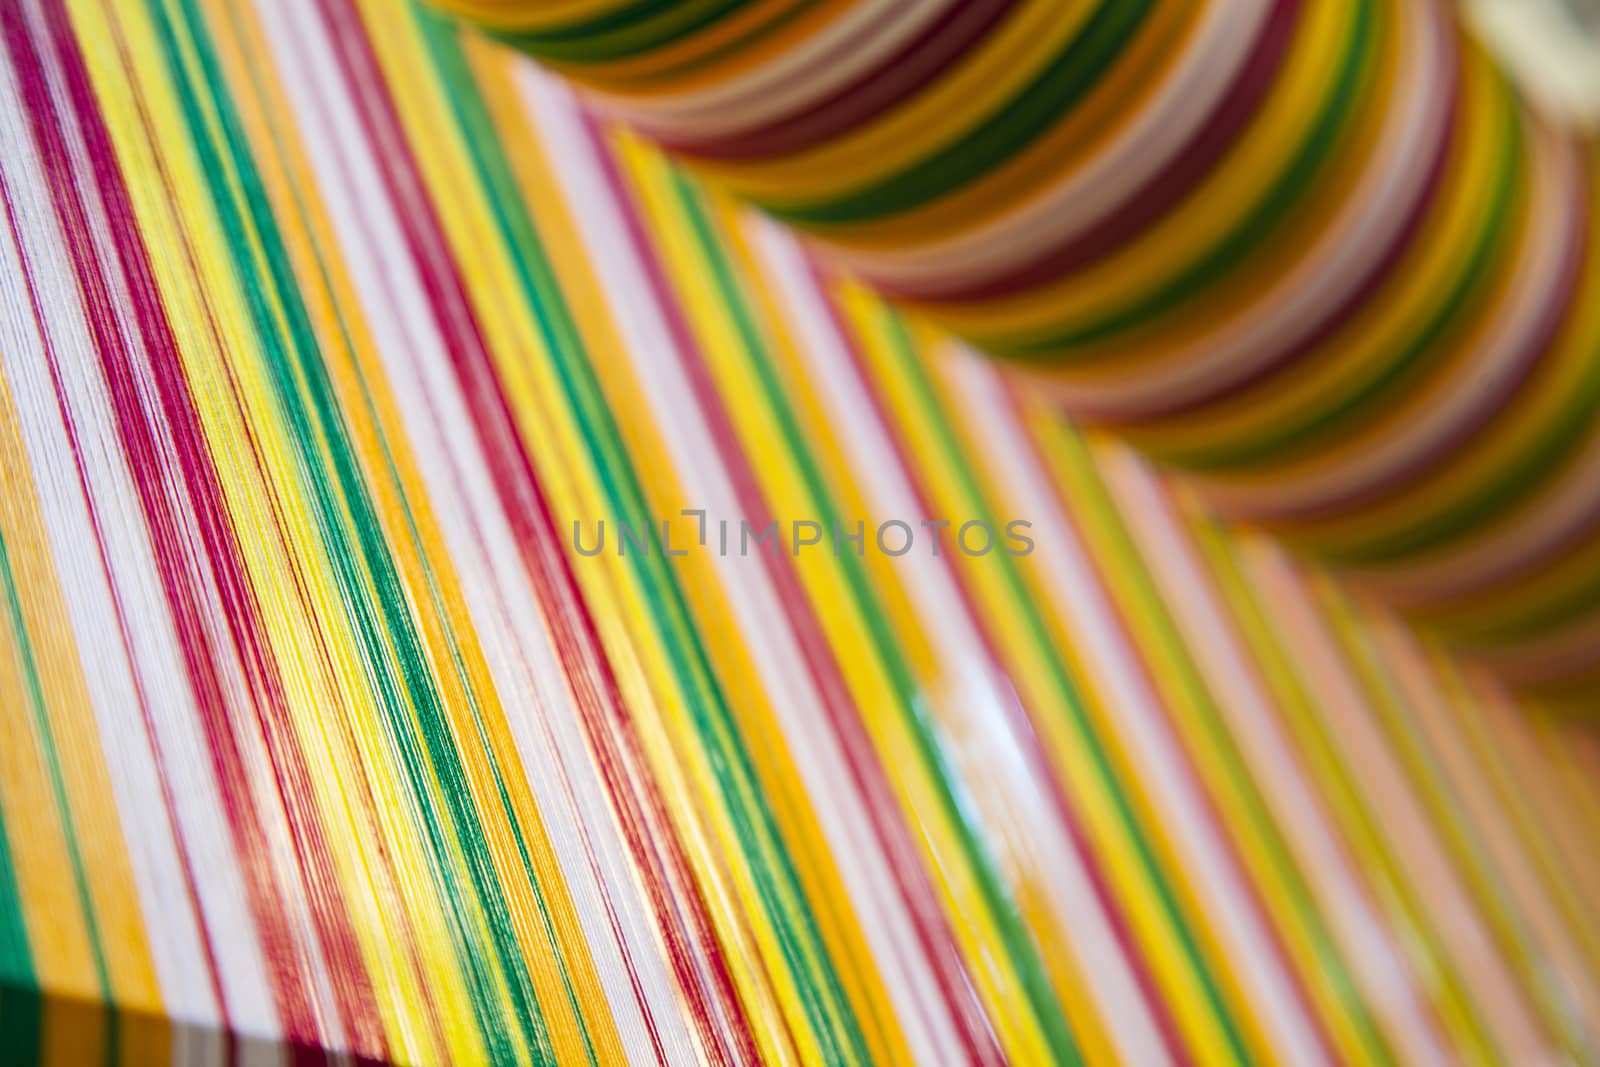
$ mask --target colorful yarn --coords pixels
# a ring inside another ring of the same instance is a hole
[[[597,126],[559,81],[424,9],[390,0],[6,0],[0,3],[0,1062],[63,1064],[347,1063],[604,1065],[1529,1064],[1594,1062],[1600,1043],[1600,740],[1573,720],[1546,716],[1254,536],[1232,534],[1124,447],[1082,434],[932,330],[819,267],[787,232],[701,187],[637,140]],[[716,551],[720,522],[864,524],[1032,521],[1032,553],[880,550]],[[683,554],[578,550],[571,526],[647,529],[664,515]]]
[[[445,0],[590,90],[595,99],[732,191],[812,235],[854,274],[1019,370],[1075,418],[1108,427],[1164,463],[1191,473],[1225,514],[1257,522],[1528,687],[1600,682],[1600,242],[1590,239],[1599,191],[1595,144],[1532,113],[1443,2],[1399,0],[759,0],[666,4],[630,0],[572,4]]]

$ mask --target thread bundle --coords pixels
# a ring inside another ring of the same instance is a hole
[[[0,3],[0,1062],[70,1065],[267,1063],[681,1065],[1469,1065],[1600,1063],[1600,738],[1579,718],[1550,716],[1257,536],[1230,529],[1123,445],[1078,429],[941,332],[823,269],[792,234],[698,183],[640,139],[596,121],[560,80],[423,5],[385,0],[9,0]],[[643,551],[587,553],[597,522],[651,533]],[[860,537],[861,550],[832,551],[802,522]],[[783,551],[736,543],[779,522]]]
[[[1533,113],[1443,3],[1388,0],[890,0],[537,3],[447,2],[584,86],[629,122],[744,198],[815,237],[845,268],[1015,367],[1075,418],[1109,427],[1151,455],[1194,476],[1224,513],[1257,522],[1528,687],[1583,687],[1600,676],[1600,282],[1595,145]]]

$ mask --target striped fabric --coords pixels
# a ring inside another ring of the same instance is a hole
[[[0,1060],[9,1063],[313,1062],[638,1064],[1562,1064],[1600,1062],[1600,737],[1526,705],[1257,537],[1232,533],[1125,448],[1076,431],[968,352],[816,264],[796,242],[585,115],[558,81],[423,9],[393,0],[0,0]]]
[[[1079,420],[1109,426],[1155,459],[1190,472],[1225,513],[1258,522],[1531,690],[1584,689],[1600,705],[1600,374],[1600,246],[1590,221],[1600,203],[1599,147],[1533,114],[1457,21],[1450,0],[444,0],[589,87],[609,106],[729,189],[816,236],[856,275],[918,307],[980,348],[1007,359]]]

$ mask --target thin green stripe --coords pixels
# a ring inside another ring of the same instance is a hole
[[[800,0],[768,19],[714,48],[690,54],[682,61],[673,65],[653,69],[637,77],[607,78],[608,91],[624,94],[631,92],[648,92],[652,86],[671,83],[683,77],[698,74],[709,66],[757,47],[764,41],[782,32],[785,28],[809,14],[821,4],[824,0]]]
[[[1100,9],[1037,77],[965,135],[911,164],[887,179],[822,203],[798,204],[761,200],[761,205],[776,218],[804,226],[823,227],[867,222],[905,213],[948,195],[1001,166],[1068,119],[1076,105],[1094,88],[1130,44],[1152,8],[1154,0],[1103,0]]]
[[[35,732],[40,740],[55,806],[60,820],[73,875],[74,891],[85,926],[94,967],[102,1014],[106,1026],[104,1063],[115,1064],[119,1057],[119,1021],[100,928],[84,865],[74,817],[53,734],[50,729],[38,666],[26,625],[5,536],[0,532],[0,582],[4,587],[8,623],[12,630]],[[7,855],[7,879],[11,875]],[[17,738],[8,738],[6,743],[12,743]]]
[[[1152,321],[1200,295],[1246,262],[1252,253],[1282,228],[1293,209],[1316,189],[1318,172],[1328,164],[1370,80],[1378,44],[1387,37],[1374,22],[1374,0],[1362,0],[1347,36],[1339,76],[1291,162],[1239,226],[1172,277],[1112,312],[1041,338],[1022,340],[999,338],[981,342],[990,352],[1010,358],[1061,365],[1087,364],[1116,356],[1079,356],[1070,351],[1075,347],[1094,345]]]
[[[598,18],[582,25],[562,27],[551,31],[493,32],[497,38],[545,59],[573,64],[597,64],[634,57],[665,47],[736,13],[749,4],[750,0],[651,0]]]
[[[1540,638],[1550,636],[1562,625],[1580,620],[1600,602],[1600,568],[1595,568],[1593,573],[1565,585],[1555,597],[1546,601],[1539,601],[1515,614],[1500,612],[1489,618],[1466,625],[1455,625],[1447,615],[1440,624],[1452,641],[1468,644],[1487,643],[1495,645],[1506,645],[1527,637]],[[1580,545],[1570,551],[1579,553],[1585,545]]]
[[[1420,379],[1455,350],[1444,343],[1452,332],[1463,328],[1463,311],[1504,262],[1497,254],[1508,237],[1515,206],[1526,201],[1523,178],[1521,129],[1518,107],[1508,88],[1505,95],[1504,128],[1508,140],[1496,157],[1501,161],[1487,213],[1461,271],[1439,305],[1412,341],[1393,357],[1378,364],[1366,379],[1326,391],[1315,413],[1293,415],[1282,424],[1242,442],[1201,449],[1148,450],[1151,455],[1201,471],[1231,470],[1266,460],[1282,461],[1328,443],[1335,435],[1352,433],[1390,410],[1384,400]]]
[[[450,664],[466,695],[477,740],[487,759],[500,805],[514,836],[523,875],[533,895],[543,932],[551,945],[568,1007],[578,1024],[590,1067],[600,1067],[586,1013],[581,1009],[566,957],[560,950],[555,925],[544,889],[535,875],[527,838],[509,794],[504,771],[490,741],[484,719],[483,698],[465,664],[465,657],[455,627],[445,625],[442,629],[450,653]],[[449,618],[433,563],[423,543],[410,500],[406,494],[364,372],[354,354],[354,344],[342,309],[335,300],[331,305],[359,387],[363,409],[376,430],[383,458],[383,471],[396,490],[408,536],[423,569],[430,604],[440,620]],[[313,239],[312,248],[320,282],[330,295],[333,289],[321,247]],[[290,185],[298,217],[308,235],[314,236],[299,188]],[[247,47],[243,50],[256,92],[261,93],[261,84],[253,53]],[[274,145],[282,156],[283,148],[279,130],[270,108],[265,108]],[[230,12],[230,24],[237,35],[241,28]]]
[[[594,462],[593,469],[614,514],[637,529],[651,530],[652,552],[627,556],[647,599],[659,610],[651,614],[722,791],[727,810],[745,847],[760,895],[813,1026],[832,1063],[871,1062],[857,1022],[844,994],[721,688],[682,593],[661,552],[648,504],[587,358],[582,341],[513,178],[493,126],[454,39],[436,15],[418,11],[435,59],[450,90],[446,93],[521,284],[527,302],[562,385],[569,410]]]
[[[1379,725],[1413,784],[1429,817],[1437,827],[1452,862],[1466,883],[1474,903],[1485,917],[1498,947],[1520,981],[1520,988],[1544,1026],[1576,1064],[1584,1062],[1590,1050],[1585,1047],[1584,1026],[1575,1018],[1570,993],[1560,988],[1556,964],[1540,949],[1534,928],[1458,796],[1457,787],[1439,763],[1416,720],[1408,713],[1407,703],[1390,667],[1372,650],[1370,637],[1353,630],[1354,607],[1341,595],[1344,610],[1330,619],[1332,631],[1350,663],[1377,696],[1370,704]]]
[[[1111,497],[1081,439],[1063,423],[1051,428],[1049,440],[1078,458],[1088,480],[1089,498],[1083,511],[1099,515],[1110,530],[1120,569],[1131,577],[1142,616],[1154,626],[1159,647],[1177,675],[1202,728],[1213,741],[1224,768],[1224,777],[1245,807],[1253,834],[1294,907],[1294,916],[1312,944],[1319,967],[1312,978],[1321,981],[1347,1013],[1371,1063],[1394,1065],[1394,1054],[1377,1025],[1316,902],[1305,873],[1289,847],[1284,830],[1276,818],[1221,711],[1140,551],[1121,517],[1123,513]]]
[[[1285,648],[1281,629],[1231,554],[1207,550],[1206,555],[1213,568],[1225,573],[1241,595],[1231,600],[1234,616],[1274,653],[1272,657],[1286,669],[1268,671],[1283,710],[1279,719],[1291,732],[1308,765],[1321,763],[1322,773],[1309,770],[1336,821],[1354,825],[1342,831],[1348,836],[1358,833],[1370,840],[1376,864],[1361,871],[1378,905],[1393,926],[1393,945],[1408,958],[1425,996],[1438,997],[1449,1005],[1473,1042],[1488,1053],[1487,1061],[1473,1054],[1472,1059],[1485,1067],[1505,1061],[1464,987],[1448,953],[1449,939],[1437,939],[1429,929],[1427,901],[1420,900],[1394,856],[1381,829],[1383,814],[1370,808],[1366,795],[1352,777],[1340,747],[1333,742],[1325,716],[1314,711],[1323,705],[1306,691],[1304,681],[1294,672],[1295,656]],[[1217,537],[1228,537],[1218,520],[1209,520]],[[1293,695],[1286,702],[1278,690],[1286,689]],[[1465,1056],[1471,1050],[1457,1048]]]
[[[1007,955],[1020,978],[1034,1014],[1058,1063],[1082,1064],[1082,1054],[1056,1000],[1048,974],[1017,909],[975,827],[975,806],[947,758],[913,671],[899,649],[861,562],[849,552],[837,554],[858,614],[871,637],[876,655],[891,681],[925,767],[937,789],[944,814],[957,830],[963,853],[1005,943]],[[789,406],[734,273],[695,192],[680,172],[673,171],[671,180],[677,199],[722,295],[723,306],[733,320],[748,362],[761,382],[763,395],[815,504],[817,520],[836,529],[840,516],[827,490],[826,481]]]
[[[33,965],[22,902],[11,855],[4,809],[0,805],[0,1066],[30,1067],[39,1060],[41,1051],[42,1001],[38,987],[38,976]],[[8,720],[23,713],[20,709],[0,708],[0,723],[6,723],[7,737],[14,732]],[[26,658],[22,642],[20,625],[13,624],[18,636],[15,646],[19,661]],[[12,665],[21,674],[27,669],[22,661]]]
[[[1105,740],[1087,712],[1078,683],[1068,674],[1066,651],[1055,646],[1036,601],[1030,594],[1015,561],[1007,554],[991,554],[1001,569],[1015,607],[1042,661],[1049,665],[1050,675],[1068,715],[1068,719],[1094,769],[1099,794],[1107,799],[1158,900],[1166,923],[1226,1040],[1234,1063],[1249,1064],[1253,1061],[1238,1024],[1194,932],[1195,922],[1185,909],[1144,830],[1109,756]],[[884,329],[890,338],[900,372],[913,386],[923,407],[931,413],[943,450],[943,462],[954,472],[977,515],[994,527],[993,510],[981,492],[967,457],[956,440],[899,316],[888,308],[883,309]]]
[[[180,0],[219,130],[209,131],[199,94],[188,77],[174,30],[158,0],[147,0],[156,19],[175,89],[211,189],[211,200],[234,252],[234,263],[276,390],[277,407],[296,444],[303,472],[302,486],[312,494],[315,521],[384,710],[384,722],[413,796],[459,958],[476,993],[472,1002],[482,1036],[496,1062],[518,1062],[525,1054],[505,1031],[499,1012],[492,1010],[495,970],[505,984],[521,1038],[540,1063],[554,1063],[554,1054],[487,843],[477,819],[466,777],[409,608],[407,597],[364,484],[266,197],[194,0]],[[489,928],[490,944],[481,947],[471,914],[475,907]],[[430,768],[449,821],[439,819],[429,790]],[[261,242],[263,277],[250,250],[251,233]],[[464,872],[452,862],[451,840],[461,850]],[[288,336],[279,334],[273,304],[282,315]],[[393,660],[384,633],[393,641]]]
[[[1497,476],[1484,482],[1483,488],[1452,507],[1429,513],[1428,520],[1414,524],[1399,533],[1345,547],[1335,544],[1317,547],[1317,551],[1334,563],[1359,566],[1387,562],[1429,551],[1453,539],[1482,530],[1494,516],[1508,515],[1535,496],[1574,454],[1595,426],[1595,412],[1600,409],[1600,347],[1586,355],[1586,368],[1570,398],[1556,417],[1540,424],[1544,432],[1537,434],[1529,447],[1504,456]]]

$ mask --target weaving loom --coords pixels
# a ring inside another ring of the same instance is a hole
[[[1600,1059],[1600,737],[1257,533],[1227,525],[1191,483],[1171,480],[1126,443],[1065,421],[1058,406],[916,314],[887,303],[793,234],[586,109],[562,79],[439,12],[393,0],[0,0],[0,1063],[1106,1064],[1574,1064]]]

